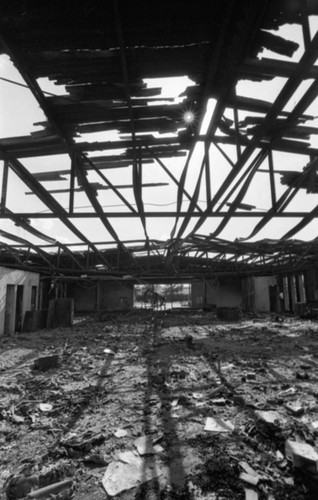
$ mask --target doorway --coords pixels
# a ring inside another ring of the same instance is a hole
[[[279,312],[278,305],[278,289],[277,285],[270,285],[269,288],[269,296],[270,308],[270,312]]]
[[[24,286],[22,285],[18,285],[17,287],[16,300],[16,304],[15,325],[15,331],[17,332],[21,332],[22,328],[23,314],[23,298]]]

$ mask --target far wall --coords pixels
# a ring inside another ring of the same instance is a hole
[[[247,311],[269,312],[273,310],[279,311],[278,294],[279,292],[277,284],[277,276],[252,276],[242,279],[242,285],[244,298],[243,299],[243,308]]]
[[[240,307],[242,304],[242,296],[240,280],[236,279],[223,279],[219,279],[196,281],[192,283],[192,307],[196,308],[200,308],[206,305],[215,305],[218,307]]]
[[[68,297],[74,298],[74,308],[75,312],[111,311],[128,310],[133,308],[133,282],[122,280],[102,280],[93,282],[90,284],[80,282],[68,288]]]

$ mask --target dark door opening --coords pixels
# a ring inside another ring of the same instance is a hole
[[[32,286],[31,293],[31,310],[34,311],[37,309],[37,286]]]
[[[278,312],[278,289],[277,285],[270,285],[269,288],[269,292],[270,310],[272,312]]]
[[[22,327],[23,315],[23,298],[24,286],[22,285],[18,285],[17,287],[16,302],[16,308],[15,327],[15,331],[17,332],[21,332]]]
[[[134,307],[139,308],[153,308],[162,309],[185,308],[189,308],[191,304],[191,284],[187,283],[171,283],[169,284],[158,284],[136,285],[134,287]]]

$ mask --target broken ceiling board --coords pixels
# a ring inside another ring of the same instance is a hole
[[[54,172],[42,172],[34,173],[33,175],[35,179],[41,182],[46,181],[59,181],[66,180],[66,177],[62,177],[61,173],[58,171]]]
[[[267,31],[260,30],[257,36],[257,40],[260,45],[264,48],[276,53],[286,56],[291,57],[298,48],[299,44],[295,42],[291,41]]]
[[[121,168],[126,168],[132,165],[132,161],[130,160],[124,161],[124,160],[116,162],[111,162],[107,160],[105,161],[101,161],[97,162],[94,158],[90,158],[90,160],[98,170],[103,170]],[[94,169],[92,165],[87,162],[84,163],[86,170],[92,170]]]
[[[288,61],[268,58],[264,58],[260,59],[257,58],[253,59],[246,59],[239,69],[239,79],[253,79],[257,78],[258,81],[270,79],[277,77],[289,78],[296,69],[297,67],[297,63]],[[308,73],[304,74],[304,80],[318,77],[318,66],[313,66]]]
[[[119,49],[106,50],[58,51],[46,51],[31,53],[26,57],[26,61],[35,78],[46,77],[53,80],[68,79],[80,82],[88,78],[92,83],[99,81],[115,82],[120,81],[121,73],[121,62]],[[132,49],[126,48],[126,57],[128,66],[130,70],[130,81],[138,81],[139,79],[190,75],[201,74],[205,61],[203,56],[204,50],[209,53],[209,43],[205,43],[174,47],[136,47]],[[155,59],[156,64],[152,64]]]
[[[174,133],[184,125],[179,122],[165,117],[163,118],[153,118],[139,119],[134,121],[134,129],[136,133],[148,132],[149,131],[163,133]],[[110,130],[118,130],[123,133],[126,132],[131,132],[131,124],[129,119],[126,120],[94,123],[75,125],[74,129],[81,133],[92,133]]]
[[[6,148],[6,149],[1,146],[1,139],[0,142],[0,159],[23,158],[29,158],[43,156],[58,155],[67,153],[66,147],[62,145],[56,146],[52,146],[42,145],[40,149],[37,145],[37,147],[22,147],[18,145],[10,148]]]
[[[116,166],[120,167],[127,166],[131,165],[132,163],[131,159],[126,159],[124,155],[104,155],[102,156],[93,156],[87,157],[87,160],[91,161],[99,168],[116,168]],[[81,161],[85,166],[85,168],[89,169],[89,164],[84,157]],[[148,160],[144,159],[143,163],[153,163],[153,160],[149,159]],[[99,166],[103,163],[103,167]]]
[[[177,130],[181,128],[180,121],[167,118],[156,118],[142,119],[135,121],[134,126],[136,132],[145,132],[156,131],[162,133],[172,133],[177,132]],[[129,122],[120,122],[118,128],[120,132],[125,133],[129,133]]]
[[[54,115],[55,118],[61,120],[62,123],[95,123],[101,121],[107,121],[130,120],[130,113],[127,105],[116,108],[109,108],[105,105],[90,105],[79,103],[66,102],[61,105],[55,105],[50,107],[51,111]],[[164,117],[182,121],[183,117],[183,109],[191,104],[183,101],[181,104],[177,104],[152,106],[133,106],[133,119],[158,118]]]
[[[314,156],[318,155],[318,149],[310,147],[310,142],[287,140],[289,139],[276,139],[272,146],[272,150],[303,155],[310,155]],[[236,141],[234,137],[229,136],[225,136],[215,135],[213,141],[218,144],[228,144],[235,145]],[[241,134],[240,141],[241,145],[248,145],[249,139]],[[260,145],[264,145],[268,144],[268,140],[263,140]]]
[[[106,83],[96,84],[92,83],[88,85],[82,84],[74,84],[66,85],[66,90],[72,98],[85,101],[100,99],[126,99],[126,93],[124,85],[120,81],[113,84]],[[147,88],[145,84],[142,83],[138,84],[129,84],[129,90],[131,97],[138,97],[145,98],[149,97],[160,96],[162,89],[161,87]]]
[[[142,151],[142,158],[151,158],[155,157],[152,155],[162,158],[179,157],[187,155],[186,151],[182,151],[180,147],[178,146],[168,146],[164,147],[160,146],[152,146]],[[133,152],[132,150],[131,150],[127,150],[127,156],[131,155],[132,158]]]
[[[237,106],[239,110],[257,113],[262,113],[266,114],[270,110],[272,106],[271,102],[260,99],[253,98],[237,95],[236,97],[230,96],[227,101],[227,106],[232,107]],[[314,116],[306,114],[303,114],[299,117],[304,120],[305,119],[312,120]],[[279,112],[279,116],[284,116],[288,117],[290,113],[284,111]]]

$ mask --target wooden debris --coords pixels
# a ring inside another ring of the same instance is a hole
[[[38,490],[30,492],[28,496],[29,499],[39,499],[51,497],[51,495],[54,495],[67,488],[68,488],[72,487],[73,483],[73,478],[69,478],[64,480],[50,485],[42,488]]]

